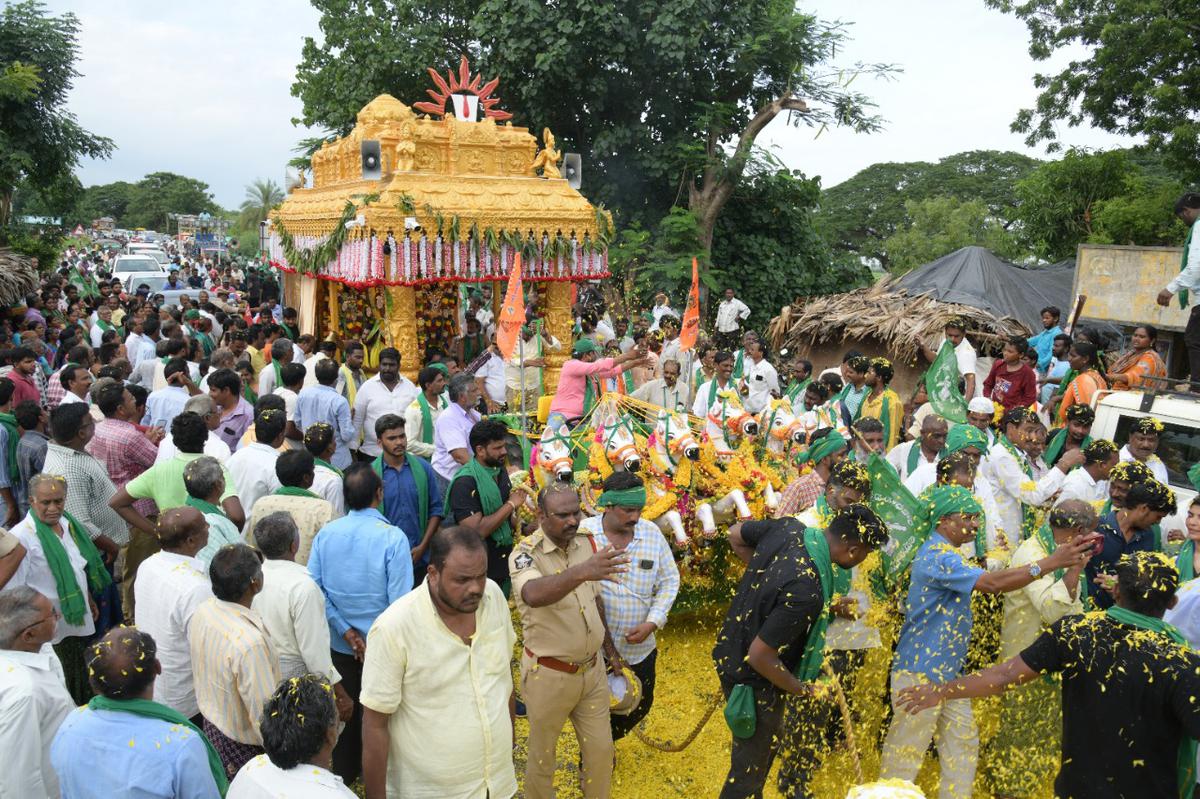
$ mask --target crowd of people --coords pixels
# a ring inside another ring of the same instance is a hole
[[[1086,330],[1065,336],[1051,307],[1038,336],[1012,339],[985,373],[961,320],[946,324],[969,413],[958,425],[938,415],[921,389],[905,402],[892,387],[894,364],[853,351],[820,374],[801,356],[772,363],[767,341],[745,326],[752,311],[728,289],[718,305],[713,338],[685,348],[666,295],[633,320],[581,302],[573,341],[559,343],[531,318],[521,356],[505,359],[495,345],[493,315],[477,297],[465,303],[460,338],[414,365],[384,346],[366,369],[364,343],[305,335],[269,271],[177,258],[177,305],[109,279],[105,254],[73,250],[0,328],[0,691],[0,740],[11,758],[0,776],[0,796],[341,797],[360,781],[366,797],[511,797],[517,793],[514,718],[529,720],[522,790],[531,799],[554,797],[557,739],[569,719],[580,745],[579,787],[585,797],[610,797],[617,743],[653,709],[661,631],[681,590],[680,553],[643,514],[648,489],[638,474],[618,470],[603,482],[590,517],[573,483],[531,486],[510,457],[511,431],[495,414],[537,408],[546,352],[569,347],[547,424],[575,426],[606,392],[704,418],[718,398],[736,397],[754,414],[787,397],[804,429],[800,468],[771,518],[734,524],[727,543],[746,566],[711,652],[733,741],[723,798],[759,796],[777,758],[781,794],[805,798],[838,727],[826,684],[833,675],[850,696],[869,653],[888,650],[890,720],[881,741],[883,777],[913,782],[931,744],[939,751],[941,799],[969,796],[981,768],[997,796],[1026,797],[1056,771],[1058,796],[1176,796],[1180,747],[1200,733],[1197,658],[1164,613],[1199,644],[1200,622],[1191,619],[1200,501],[1190,508],[1184,533],[1159,529],[1177,504],[1157,449],[1162,426],[1150,416],[1136,422],[1123,446],[1091,436],[1094,392],[1110,384],[1134,386],[1162,371],[1149,325],[1135,330],[1130,351],[1105,363]],[[872,504],[872,467],[885,470],[922,508],[912,548],[899,550]],[[998,732],[982,751],[970,699],[1005,691]],[[1098,751],[1116,752],[1099,775],[1088,767]],[[922,347],[932,362],[943,342]]]

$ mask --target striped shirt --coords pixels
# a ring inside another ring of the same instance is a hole
[[[105,467],[99,460],[89,453],[72,449],[50,440],[42,472],[51,475],[58,475],[66,479],[67,489],[65,510],[73,515],[93,540],[103,534],[120,547],[129,543],[129,528],[125,521],[109,506],[109,502],[116,493],[116,488]]]
[[[281,680],[278,656],[259,613],[238,604],[211,598],[198,607],[193,614],[188,631],[196,698],[201,714],[230,739],[246,744],[262,746],[259,724],[264,706]]]
[[[599,583],[607,628],[620,655],[626,663],[635,664],[645,659],[655,648],[656,642],[653,634],[637,645],[629,642],[624,637],[641,623],[652,622],[661,630],[665,626],[668,614],[677,596],[680,585],[679,571],[666,538],[655,524],[643,518],[635,526],[633,538],[623,551],[630,557],[628,570],[616,581],[603,581]],[[610,545],[602,527],[602,516],[587,518],[580,524],[579,533],[593,536],[596,549]]]

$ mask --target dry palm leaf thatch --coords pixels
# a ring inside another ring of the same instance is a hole
[[[879,340],[900,360],[911,361],[917,358],[920,343],[932,344],[938,340],[947,321],[956,317],[963,321],[968,333],[977,346],[999,345],[1006,336],[1017,335],[1029,336],[1031,332],[1024,324],[1010,317],[999,317],[976,307],[942,302],[925,295],[915,297],[892,287],[890,279],[885,278],[873,286],[841,294],[809,298],[802,306],[788,306],[772,321],[770,332],[773,346],[796,350],[827,342],[872,338]]]
[[[37,290],[39,285],[39,276],[31,258],[19,254],[8,248],[0,248],[0,306],[10,306],[23,301],[26,295]]]

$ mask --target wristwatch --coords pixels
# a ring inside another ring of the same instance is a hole
[[[1042,570],[1038,562],[1034,562],[1028,565],[1028,572],[1032,578],[1036,579],[1040,577]]]

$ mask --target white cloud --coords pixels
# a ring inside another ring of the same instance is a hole
[[[80,174],[85,185],[138,179],[151,171],[174,171],[208,182],[219,204],[236,208],[249,181],[258,177],[280,180],[293,146],[307,132],[290,124],[302,109],[290,90],[304,35],[319,36],[318,14],[305,0],[215,0],[190,4],[124,0],[51,0],[52,12],[73,11],[82,20],[80,70],[70,106],[85,128],[115,139],[118,149],[110,160],[84,163]],[[814,0],[805,7],[820,16],[853,21],[851,42],[839,60],[847,65],[855,61],[893,62],[905,70],[894,82],[865,82],[855,86],[874,96],[887,123],[885,131],[869,136],[834,129],[814,139],[812,130],[775,122],[762,138],[791,167],[821,177],[827,187],[880,160],[933,160],[967,149],[1010,149],[1045,155],[1025,147],[1021,136],[1008,130],[1016,111],[1032,104],[1036,94],[1031,77],[1040,68],[1027,55],[1027,35],[1022,22],[985,8],[981,0],[911,0],[901,3],[878,0]],[[1063,130],[1065,143],[1095,147],[1131,143],[1090,129]]]

